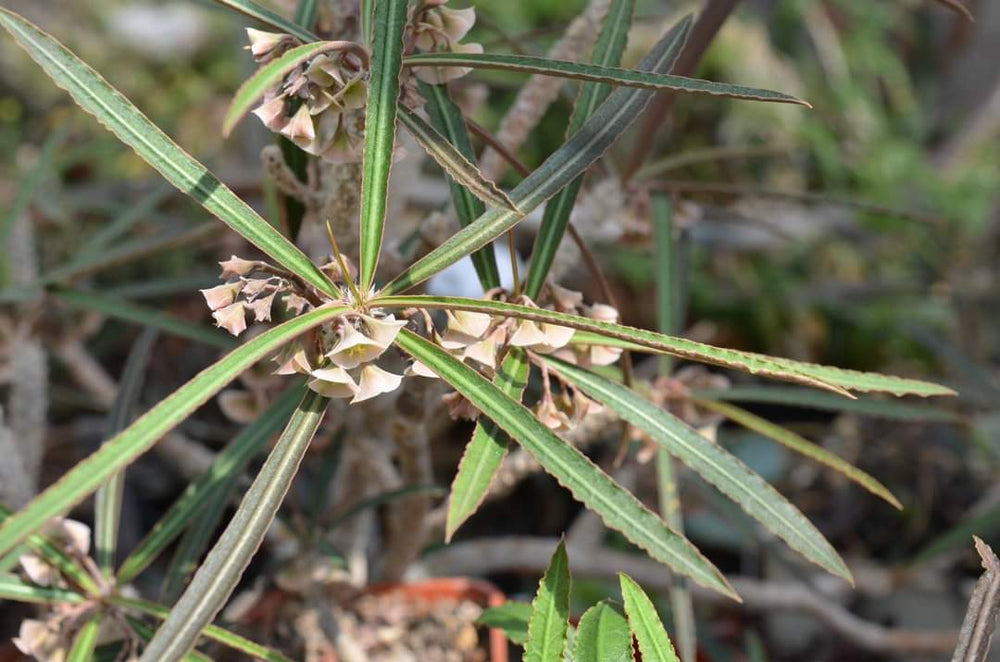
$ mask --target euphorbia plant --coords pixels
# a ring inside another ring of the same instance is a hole
[[[275,359],[276,374],[304,374],[308,388],[231,521],[169,614],[120,592],[177,534],[178,511],[172,511],[118,570],[95,574],[86,567],[84,551],[64,563],[56,553],[40,556],[68,574],[64,595],[12,577],[0,583],[4,596],[81,602],[74,625],[134,611],[166,616],[144,649],[142,660],[176,660],[188,655],[204,632],[247,650],[253,645],[207,629],[232,592],[274,518],[332,398],[348,398],[353,406],[397,389],[405,379],[441,378],[454,389],[452,410],[478,420],[451,489],[446,537],[476,511],[511,442],[521,445],[577,499],[650,556],[705,587],[739,599],[725,577],[696,547],[556,433],[571,429],[596,406],[609,407],[663,449],[694,470],[807,559],[850,581],[850,572],[831,545],[793,505],[737,459],[634,390],[590,368],[614,364],[625,349],[679,357],[824,389],[849,397],[853,391],[942,396],[950,390],[927,382],[845,370],[726,349],[620,324],[617,311],[606,302],[590,302],[548,280],[548,270],[561,241],[585,172],[635,119],[656,89],[808,105],[782,93],[668,75],[692,26],[688,17],[669,30],[634,70],[617,69],[631,19],[632,1],[613,0],[590,64],[489,53],[463,41],[475,17],[471,10],[453,10],[441,0],[360,2],[360,34],[336,41],[320,41],[305,23],[295,24],[246,0],[222,2],[269,25],[268,31],[250,30],[251,51],[262,67],[237,93],[224,124],[227,131],[248,112],[313,157],[327,161],[361,163],[361,198],[357,240],[328,225],[332,260],[317,265],[160,130],[100,76],[58,42],[13,12],[0,9],[0,23],[57,84],[172,183],[266,254],[270,262],[233,258],[222,263],[224,283],[202,292],[218,325],[239,336],[249,322],[269,322],[277,304],[289,319],[243,343],[120,432],[0,526],[0,557],[47,544],[40,531],[97,490],[106,496],[96,527],[106,531],[121,503],[107,487],[123,469],[241,373],[262,360]],[[480,67],[578,79],[582,84],[565,143],[507,193],[476,168],[464,119],[443,83]],[[447,173],[461,230],[395,275],[380,272],[391,166],[396,155],[397,124],[401,124]],[[523,288],[502,289],[491,243],[549,199]],[[409,293],[422,283],[465,256],[472,256],[486,296],[482,299]],[[530,371],[541,373],[543,389],[536,403],[521,404]],[[390,370],[383,362],[393,352],[413,359],[404,375]],[[105,554],[116,545],[112,531],[102,541]],[[436,325],[434,311],[444,311],[445,326]],[[268,412],[265,429],[283,418]],[[357,246],[357,255],[342,253],[340,246]]]

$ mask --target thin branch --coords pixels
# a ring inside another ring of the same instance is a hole
[[[959,639],[952,658],[952,662],[984,662],[989,654],[991,638],[1000,612],[1000,561],[991,548],[978,537],[974,537],[975,547],[981,558],[985,570],[976,585],[960,630]]]

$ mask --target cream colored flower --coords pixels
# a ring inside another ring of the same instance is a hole
[[[246,306],[253,312],[255,321],[260,322],[270,321],[271,317],[271,311],[275,297],[278,292],[274,292],[264,297],[258,298]]]
[[[285,136],[303,150],[313,154],[317,152],[316,132],[312,117],[306,105],[302,105],[280,131],[281,134]]]
[[[523,320],[518,324],[517,328],[509,341],[510,345],[518,347],[532,347],[538,345],[544,345],[546,342],[546,336],[541,329],[538,324],[530,320]]]
[[[305,374],[311,374],[312,368],[306,350],[300,343],[290,343],[283,348],[273,360],[278,363],[279,367],[272,373],[276,375]]]
[[[313,378],[307,385],[310,389],[328,398],[344,398],[357,396],[358,386],[348,372],[341,367],[320,368],[310,372]]]
[[[415,359],[407,368],[404,373],[405,376],[416,376],[430,378],[439,378],[439,375],[426,366],[425,364]]]
[[[415,75],[421,80],[427,83],[437,85],[444,84],[450,81],[464,76],[473,70],[468,67],[426,67],[422,66],[414,68]],[[469,44],[456,44],[451,50],[452,52],[466,54],[481,54],[484,52],[482,44],[476,43],[471,43]]]
[[[363,367],[360,375],[358,392],[351,401],[352,404],[370,399],[382,394],[391,392],[397,389],[402,381],[402,376],[390,373],[373,364],[369,364]]]
[[[231,259],[219,263],[222,269],[221,279],[226,279],[247,276],[257,268],[258,264],[257,262],[240,258],[232,254]]]
[[[583,297],[582,293],[567,289],[553,283],[548,285],[549,292],[557,310],[565,312],[571,312],[576,310],[582,305]]]
[[[334,364],[342,368],[351,369],[376,359],[385,351],[386,347],[356,329],[346,320],[341,326],[339,341],[326,355]]]
[[[367,328],[373,340],[377,343],[386,348],[394,342],[401,329],[407,325],[407,320],[396,320],[391,314],[381,318],[377,318],[369,316],[362,316],[362,321]]]
[[[444,2],[428,2],[425,9],[418,18],[418,22],[415,29],[416,35],[415,44],[421,49],[427,51],[438,51],[440,47],[449,48],[464,38],[476,21],[475,9],[471,7],[463,9],[453,9],[443,6]]]
[[[540,353],[549,354],[566,346],[570,341],[575,333],[575,329],[548,323],[542,323],[538,326],[545,338],[544,342],[531,348]]]
[[[18,634],[12,641],[19,651],[41,662],[62,662],[66,659],[68,643],[62,636],[57,619],[46,621],[27,619],[21,623]]]
[[[607,304],[596,303],[587,308],[587,316],[598,321],[610,323],[618,323],[619,317],[619,313],[617,309]]]
[[[212,314],[217,326],[225,329],[233,335],[238,337],[246,328],[245,302],[239,301],[229,305],[215,310]]]
[[[289,46],[295,43],[295,39],[291,35],[283,33],[275,33],[258,30],[251,28],[246,28],[246,32],[250,43],[249,49],[254,57],[258,62],[265,62],[276,57]]]
[[[446,349],[457,349],[469,346],[480,341],[488,329],[492,321],[490,316],[485,314],[465,311],[450,311],[446,311],[447,319],[447,324],[444,335],[441,339],[441,345]]]
[[[228,389],[220,393],[217,400],[221,410],[226,417],[238,424],[247,424],[253,422],[260,413],[257,400],[252,393],[244,390],[234,389]]]
[[[566,431],[570,430],[572,426],[568,415],[558,407],[554,401],[549,397],[544,397],[535,410],[535,414],[538,420],[549,428],[555,431]]]
[[[604,366],[611,365],[618,361],[623,353],[623,349],[619,347],[615,347],[596,345],[590,345],[587,354],[587,359],[590,365],[599,366]]]
[[[244,283],[240,281],[231,283],[227,283],[210,288],[200,290],[205,299],[207,304],[212,311],[231,305],[244,287]]]
[[[279,132],[285,127],[288,122],[288,118],[286,117],[287,103],[284,96],[276,96],[269,100],[265,100],[262,104],[251,112],[259,118],[268,129]]]

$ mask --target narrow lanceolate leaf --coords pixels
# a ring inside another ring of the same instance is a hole
[[[624,419],[644,432],[669,452],[742,507],[744,511],[808,559],[834,574],[851,581],[850,572],[833,548],[805,516],[764,480],[734,456],[696,432],[671,414],[644,399],[628,388],[574,365],[548,356],[545,360],[556,372],[590,397],[613,410]]]
[[[374,35],[366,111],[362,182],[360,236],[360,284],[363,294],[370,290],[377,267],[384,231],[389,177],[393,158],[400,72],[402,60],[403,36],[407,15],[407,0],[379,0],[374,8]]]
[[[668,528],[660,518],[645,507],[631,494],[616,483],[577,449],[558,437],[521,404],[513,400],[474,370],[429,341],[403,328],[396,341],[398,346],[440,376],[530,453],[541,465],[582,503],[601,517],[607,526],[622,533],[627,539],[646,551],[653,558],[666,564],[679,573],[691,577],[695,582],[738,600],[738,597],[723,576],[691,543]]]
[[[209,625],[235,589],[244,571],[263,540],[297,472],[300,463],[324,415],[329,400],[309,390],[304,397],[227,527],[197,572],[188,588],[178,601],[143,653],[140,662],[174,662],[181,659],[193,648],[202,632]]]
[[[346,306],[326,306],[302,315],[260,335],[234,350],[224,358],[200,373],[67,473],[21,510],[0,525],[0,557],[45,524],[50,518],[64,514],[92,493],[113,475],[146,451],[161,437],[223,388],[245,370],[299,335],[347,311]]]
[[[534,300],[538,297],[562,239],[583,180],[582,174],[556,195],[546,206],[532,252],[531,263],[525,287],[526,294]],[[592,55],[592,64],[606,67],[618,65],[626,44],[634,6],[634,0],[614,0],[609,8]],[[611,85],[599,83],[585,83],[581,87],[566,133],[567,137],[576,133],[607,98],[611,91]],[[679,55],[686,33],[679,35],[675,42],[673,59]],[[672,60],[667,68],[674,66]]]
[[[357,45],[352,42],[340,41],[324,41],[309,43],[296,47],[257,70],[236,92],[227,110],[223,124],[223,136],[228,136],[234,127],[271,88],[277,85],[294,69],[317,55],[334,50],[356,49]]]
[[[91,662],[96,646],[101,624],[101,614],[98,612],[89,618],[80,630],[76,636],[73,646],[66,659],[67,662]]]
[[[581,129],[568,140],[537,169],[510,192],[509,196],[522,213],[496,208],[489,209],[474,222],[451,237],[436,249],[413,264],[382,291],[387,295],[405,291],[432,276],[463,257],[489,243],[515,225],[526,215],[579,176],[610,147],[646,106],[654,92],[636,88],[619,88],[613,92]],[[669,31],[640,64],[641,71],[663,72],[670,66],[674,46],[690,27],[690,17]]]
[[[425,108],[434,127],[470,162],[475,162],[475,156],[465,120],[460,109],[451,99],[446,85],[432,85],[419,81],[420,94],[426,99]],[[485,204],[468,189],[460,184],[450,176],[448,182],[457,216],[462,227],[469,225],[486,211]],[[484,292],[500,286],[500,279],[492,244],[487,244],[472,254],[471,258]]]
[[[541,57],[493,53],[469,54],[440,52],[415,54],[405,58],[405,66],[448,66],[506,70],[576,79],[586,81],[656,90],[669,90],[741,99],[796,104],[812,107],[807,102],[790,95],[774,91],[665,74],[549,59]]]
[[[601,601],[586,611],[581,618],[576,632],[574,662],[632,662],[632,637],[625,617],[607,601]]]
[[[920,406],[891,400],[879,400],[869,397],[861,397],[854,399],[848,399],[829,393],[792,386],[766,385],[732,387],[728,389],[698,390],[692,391],[692,396],[719,401],[733,401],[747,403],[757,403],[852,413],[895,420],[912,421],[957,422],[963,420],[961,416],[953,412],[924,405]]]
[[[402,123],[424,149],[453,180],[470,191],[486,204],[496,207],[501,207],[517,213],[518,209],[503,190],[490,180],[468,159],[431,125],[415,112],[401,105],[398,112]]]
[[[571,579],[567,554],[564,541],[560,541],[541,580],[532,605],[532,613],[528,626],[528,635],[523,658],[525,662],[563,662],[568,626],[570,589]]]
[[[127,426],[131,420],[141,392],[153,344],[158,334],[155,329],[147,328],[134,343],[128,355],[119,385],[118,392],[109,415],[105,437],[111,438]],[[97,491],[95,502],[95,554],[98,565],[105,578],[110,579],[113,572],[117,548],[124,483],[124,471],[116,474]]]
[[[309,30],[282,16],[250,0],[214,0],[218,3],[261,22],[280,32],[288,33],[305,42],[316,41],[317,37]]]
[[[670,640],[651,600],[634,580],[623,573],[619,573],[624,605],[629,624],[638,644],[644,662],[679,662]]]
[[[954,395],[952,390],[936,384],[917,380],[848,370],[718,347],[642,329],[593,320],[589,318],[503,302],[457,297],[415,296],[377,297],[378,305],[386,307],[418,307],[430,309],[451,309],[485,313],[501,317],[511,317],[549,323],[578,329],[574,341],[586,331],[585,344],[605,344],[643,351],[664,353],[688,359],[742,370],[754,374],[796,382],[849,395],[849,391],[880,391],[900,395]]]
[[[26,581],[12,574],[0,574],[0,600],[8,600],[44,604],[73,604],[82,602],[87,598],[79,593],[68,590],[51,587],[42,587]]]
[[[294,17],[294,22],[306,30],[311,30],[317,19],[318,11],[318,0],[299,0]]]
[[[471,440],[464,452],[451,488],[446,525],[446,542],[450,541],[455,532],[480,506],[498,469],[507,453],[510,438],[491,420],[482,420],[477,423]],[[528,379],[530,364],[524,351],[514,347],[505,358],[494,380],[494,384],[511,399],[520,402]]]
[[[199,521],[198,516],[205,505],[224,497],[248,463],[286,423],[303,394],[303,387],[288,389],[255,421],[242,430],[216,457],[208,471],[193,482],[188,487],[122,564],[117,574],[119,583],[129,583],[154,561],[177,537],[188,526]]]
[[[197,161],[185,152],[101,76],[52,37],[18,15],[0,7],[0,23],[57,84],[68,92],[80,107],[89,112],[181,191],[191,196],[210,212],[280,264],[323,292],[336,297],[336,288],[306,256]],[[242,1],[225,4],[243,5]]]
[[[819,446],[799,435],[743,409],[726,403],[697,398],[693,401],[700,407],[713,411],[750,430],[754,431],[779,443],[836,471],[897,508],[902,510],[902,505],[894,495],[880,482],[872,476]]]
[[[249,640],[219,626],[210,625],[204,629],[203,633],[206,638],[216,641],[233,649],[244,653],[256,659],[265,660],[269,662],[289,662],[289,658],[278,652]],[[164,606],[141,599],[116,595],[111,598],[111,602],[117,606],[162,620],[167,618],[171,610]]]

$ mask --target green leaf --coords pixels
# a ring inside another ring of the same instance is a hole
[[[200,373],[87,458],[79,463],[21,510],[0,525],[0,557],[46,523],[50,518],[62,515],[91,494],[113,475],[151,447],[160,438],[250,366],[269,355],[297,336],[348,311],[347,306],[324,306],[286,322],[252,339]]]
[[[247,426],[219,453],[207,471],[191,483],[122,564],[118,573],[118,583],[129,583],[154,561],[181,533],[187,526],[198,521],[199,514],[206,505],[217,501],[228,500],[228,494],[247,465],[285,424],[304,393],[304,387],[298,386],[287,390],[251,424]]]
[[[95,117],[175,186],[195,199],[206,209],[282,265],[321,291],[331,296],[337,296],[337,289],[303,253],[263,219],[202,165],[183,150],[95,71],[49,35],[13,12],[0,7],[0,23],[58,85],[69,92],[78,105]],[[232,5],[243,5],[243,2],[226,2]]]
[[[218,3],[259,21],[281,32],[287,33],[304,42],[309,42],[317,40],[316,36],[309,30],[250,0],[214,0]]]
[[[848,389],[863,391],[883,391],[898,395],[909,394],[925,396],[955,394],[949,388],[922,381],[854,371],[722,348],[632,327],[593,320],[585,317],[503,302],[458,297],[414,296],[379,296],[376,300],[378,306],[463,310],[548,323],[578,329],[574,342],[583,330],[593,335],[583,336],[585,343],[621,346],[642,351],[652,351],[669,354],[683,358],[742,370],[754,374],[772,377],[828,389],[850,396]]]
[[[158,329],[167,333],[199,342],[222,349],[232,349],[236,344],[236,340],[222,331],[187,322],[154,309],[126,302],[120,298],[68,288],[60,287],[52,289],[52,294],[71,306],[75,308],[94,311],[122,320]]]
[[[320,54],[336,50],[357,50],[357,45],[352,42],[342,41],[324,41],[308,43],[294,48],[255,71],[253,75],[242,84],[235,94],[227,110],[223,123],[223,136],[227,137],[235,126],[265,94],[268,90],[278,84],[293,70],[305,62]]]
[[[87,598],[79,593],[59,588],[38,586],[23,580],[13,574],[0,574],[0,599],[42,604],[75,604],[84,602]]]
[[[460,461],[456,475],[452,483],[447,515],[445,539],[448,543],[458,528],[479,508],[497,471],[507,453],[510,438],[492,421],[487,420],[477,422],[473,435]],[[493,381],[507,396],[520,403],[530,370],[530,364],[524,351],[513,347],[504,360]]]
[[[311,390],[304,397],[227,527],[164,622],[146,648],[140,662],[172,662],[179,660],[193,648],[202,632],[209,625],[235,589],[244,571],[263,540],[294,478],[300,463],[325,413],[329,401]]]
[[[472,224],[464,228],[412,265],[384,288],[383,294],[397,294],[417,285],[463,257],[486,245],[518,223],[526,215],[579,176],[609,148],[646,106],[654,92],[635,88],[621,88],[615,90],[578,132],[569,139],[538,168],[518,184],[508,195],[522,213],[495,208],[489,209]],[[670,30],[639,65],[642,71],[665,71],[670,65],[675,46],[691,26],[689,17]]]
[[[384,231],[389,178],[393,157],[404,31],[407,19],[407,0],[381,0],[375,4],[374,36],[366,112],[364,153],[362,171],[360,257],[359,278],[361,293],[366,293],[371,289],[378,263]]]
[[[213,640],[252,657],[270,662],[290,662],[289,658],[278,652],[249,640],[219,626],[209,625],[204,629],[203,633],[206,638]],[[109,600],[114,604],[121,607],[154,617],[161,621],[166,619],[169,615],[171,610],[164,606],[141,599],[115,595]]]
[[[101,624],[101,614],[98,612],[91,616],[82,627],[77,635],[72,648],[66,658],[67,662],[90,662],[94,653]]]
[[[632,638],[626,618],[607,601],[601,601],[586,611],[581,618],[577,630],[575,648],[574,662],[632,662]]]
[[[540,293],[563,236],[584,177],[580,175],[546,205],[542,221],[533,247],[531,263],[524,291],[531,299],[536,299]],[[632,19],[634,0],[615,0],[610,6],[602,24],[602,28],[592,54],[592,63],[601,66],[618,66],[625,47]],[[611,85],[599,83],[584,83],[581,88],[567,128],[567,137],[577,133],[611,92]],[[678,35],[674,49],[674,61],[680,52],[684,35]],[[672,60],[667,67],[674,66]]]
[[[486,204],[507,209],[514,212],[520,212],[504,191],[484,175],[475,165],[432,126],[415,112],[404,106],[400,106],[399,115],[403,124],[422,147],[454,181],[472,193]]]
[[[446,85],[430,85],[418,80],[420,93],[426,100],[425,109],[429,116],[432,124],[465,158],[474,163],[476,158],[465,121],[460,109],[451,99]],[[461,226],[466,227],[486,211],[485,204],[470,191],[450,176],[448,180],[454,207]],[[500,279],[492,244],[487,244],[470,255],[484,292],[500,286]]]
[[[399,347],[436,373],[528,451],[540,464],[581,502],[601,517],[608,527],[621,532],[628,539],[650,555],[704,586],[730,597],[738,598],[723,576],[691,543],[668,528],[659,517],[643,506],[634,496],[617,484],[577,449],[558,437],[536,419],[528,409],[512,399],[470,367],[464,364],[433,343],[403,328],[396,340]]]
[[[363,44],[367,46],[371,43],[372,35],[372,24],[375,0],[360,0],[359,19],[359,29],[360,39]]]
[[[26,545],[29,550],[57,570],[72,584],[79,587],[90,596],[94,597],[102,594],[102,590],[88,571],[82,565],[79,560],[66,552],[64,547],[43,534],[33,534],[27,538]],[[11,511],[0,503],[0,523],[6,521],[11,515]]]
[[[953,550],[966,548],[974,535],[987,540],[993,540],[1000,532],[1000,505],[995,505],[983,511],[976,514],[968,514],[944,533],[934,538],[915,555],[911,565],[919,565],[930,561]]]
[[[670,413],[649,402],[631,390],[579,367],[552,357],[546,357],[546,362],[562,377],[589,396],[617,413],[624,419],[644,432],[682,462],[742,507],[744,511],[808,559],[836,575],[852,581],[850,572],[837,553],[808,519],[761,477],[724,449],[696,432]]]
[[[624,573],[619,573],[624,605],[629,624],[636,639],[644,662],[679,662],[669,638],[652,602],[638,584]]]
[[[522,645],[528,640],[528,625],[532,612],[532,607],[528,603],[509,600],[502,605],[485,609],[476,621],[477,624],[502,630],[509,640],[516,644]]]
[[[528,636],[524,653],[524,662],[563,662],[568,627],[570,587],[571,581],[567,554],[564,541],[560,541],[552,557],[547,570],[540,581],[536,596],[532,603],[532,613],[528,627]]]
[[[695,397],[693,402],[700,407],[713,411],[740,425],[775,441],[838,472],[901,511],[902,505],[894,495],[880,482],[872,476],[797,434],[741,408],[725,403]]]
[[[773,404],[790,407],[796,407],[853,413],[895,420],[910,421],[959,422],[964,419],[957,413],[922,405],[918,406],[891,400],[879,400],[869,397],[861,397],[854,399],[848,399],[829,393],[791,386],[761,385],[739,386],[726,389],[692,391],[692,396],[719,401],[734,401],[748,403]]]
[[[155,329],[147,328],[132,345],[119,383],[117,395],[110,411],[105,434],[109,439],[125,428],[132,419],[143,385],[152,347],[158,335]],[[95,557],[103,576],[109,580],[112,576],[116,557],[124,483],[124,470],[114,475],[97,491],[95,501],[95,530],[94,535]]]
[[[811,107],[807,102],[790,95],[773,91],[666,74],[601,66],[532,56],[488,53],[476,54],[436,52],[411,55],[405,58],[404,63],[408,67],[429,66],[448,66],[486,69],[509,70],[538,75],[548,75],[594,82],[656,90],[669,90],[710,95],[729,98],[795,104]]]
[[[343,512],[339,514],[330,521],[326,528],[332,529],[367,509],[374,508],[397,500],[416,495],[424,495],[432,497],[440,497],[445,496],[449,493],[444,487],[437,485],[409,485],[397,489],[381,492],[359,501]]]
[[[317,19],[318,11],[318,0],[299,0],[295,13],[294,22],[306,30],[311,30]]]
[[[232,495],[237,485],[233,479],[227,482],[225,489],[220,491],[212,501],[206,503],[199,509],[197,521],[190,523],[177,545],[166,570],[160,590],[160,601],[169,604],[175,603],[181,594],[198,565],[202,557],[215,538],[222,520],[228,511]]]

